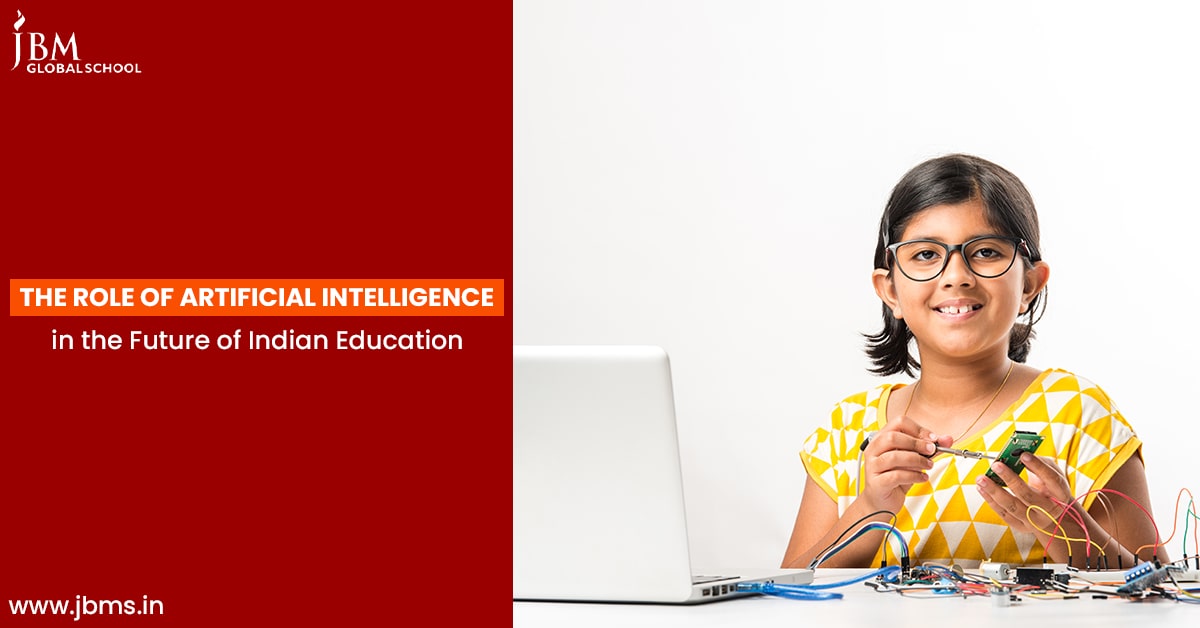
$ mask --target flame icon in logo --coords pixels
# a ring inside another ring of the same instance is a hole
[[[17,10],[18,18],[14,25],[14,31],[18,31],[25,22],[25,19],[23,15],[20,10]]]

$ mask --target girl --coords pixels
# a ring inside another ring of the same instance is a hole
[[[1024,364],[1050,273],[1042,259],[1037,214],[1027,189],[1011,172],[978,157],[958,154],[925,161],[908,172],[894,188],[881,220],[872,281],[883,306],[884,330],[866,337],[876,375],[921,374],[913,385],[887,384],[847,398],[834,408],[831,424],[815,431],[805,442],[801,458],[809,476],[782,566],[868,567],[884,560],[883,531],[871,531],[824,559],[821,553],[856,533],[866,522],[893,522],[906,541],[914,562],[954,563],[971,568],[985,560],[1013,564],[1053,562],[1085,566],[1085,555],[1099,568],[1102,554],[1109,569],[1134,565],[1134,555],[1166,557],[1157,548],[1139,439],[1105,393],[1092,382],[1061,369],[1040,370]],[[1022,453],[1028,480],[998,462],[936,452],[937,446],[998,454],[1015,429],[1045,436],[1037,455]],[[985,476],[989,467],[1004,481],[1005,488]]]

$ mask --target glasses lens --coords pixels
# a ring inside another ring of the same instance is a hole
[[[984,237],[969,241],[962,246],[961,253],[971,271],[980,277],[993,278],[1004,274],[1012,266],[1016,253],[1016,244],[1011,240],[995,237]],[[925,281],[933,279],[941,273],[946,264],[948,246],[935,241],[913,241],[903,243],[896,248],[896,261],[903,273],[911,279],[917,281]]]
[[[896,249],[896,260],[902,272],[911,279],[915,281],[924,281],[936,277],[942,270],[945,264],[946,248],[937,242],[929,241],[914,241],[901,244]]]
[[[1005,273],[1011,266],[1014,260],[1016,252],[1016,246],[1013,241],[1001,238],[980,238],[969,242],[964,245],[963,254],[973,272],[982,277],[989,278],[996,277]]]

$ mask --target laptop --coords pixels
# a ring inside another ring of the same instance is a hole
[[[513,600],[691,604],[730,599],[755,593],[735,591],[740,582],[811,583],[812,570],[771,568],[693,571],[689,550],[670,364],[665,350],[652,346],[513,346]]]

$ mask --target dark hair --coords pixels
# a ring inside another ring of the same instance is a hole
[[[975,200],[983,201],[987,221],[1003,235],[1022,238],[1028,246],[1029,256],[1022,255],[1026,267],[1042,259],[1037,212],[1029,192],[1016,176],[996,164],[971,155],[953,154],[924,161],[906,173],[893,189],[882,216],[873,267],[891,271],[887,246],[897,241],[912,218],[922,210],[939,205],[953,205]],[[904,320],[895,318],[887,304],[882,306],[884,328],[877,334],[863,334],[867,339],[866,351],[873,363],[872,373],[885,376],[903,372],[912,377],[921,365],[908,349],[913,335]],[[1046,297],[1044,288],[1031,302],[1025,314],[1028,322],[1015,324],[1010,334],[1009,358],[1023,363],[1029,354],[1034,325],[1044,312]]]

